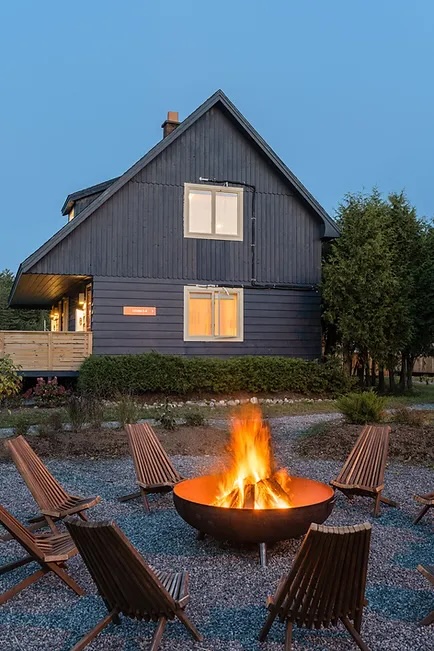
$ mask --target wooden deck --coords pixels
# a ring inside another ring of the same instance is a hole
[[[86,357],[92,353],[92,332],[61,332],[39,331],[0,331],[0,358],[6,355],[10,356],[14,363],[20,367],[23,373],[36,371],[45,372],[51,371],[58,372],[76,372]]]

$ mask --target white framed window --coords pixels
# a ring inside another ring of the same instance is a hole
[[[184,341],[212,341],[216,340],[243,341],[243,289],[234,288],[187,286],[184,289]]]
[[[211,185],[184,183],[184,236],[188,238],[196,238],[243,241],[243,188]]]

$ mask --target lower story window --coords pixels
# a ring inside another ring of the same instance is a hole
[[[184,287],[184,341],[205,341],[220,340],[243,341],[243,289],[237,289],[217,287],[210,288],[193,287]]]

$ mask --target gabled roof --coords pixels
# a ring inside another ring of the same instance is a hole
[[[62,214],[65,215],[69,213],[73,205],[77,200],[85,198],[102,192],[115,182],[119,177],[114,178],[106,181],[83,189],[70,194],[66,198],[61,210]]]
[[[238,125],[242,132],[250,138],[320,219],[324,224],[323,239],[339,237],[339,231],[333,220],[293,173],[288,168],[250,124],[221,90],[218,90],[191,114],[169,135],[163,139],[121,176],[116,179],[73,219],[62,228],[20,265],[10,296],[10,301],[21,274],[27,272],[51,250],[64,239],[139,172],[177,139],[208,111],[216,105],[220,105]]]

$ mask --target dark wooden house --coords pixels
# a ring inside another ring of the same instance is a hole
[[[177,113],[170,113],[163,125],[163,139],[122,176],[68,195],[62,210],[68,223],[20,265],[10,297],[10,307],[51,308],[51,333],[17,333],[15,341],[0,343],[0,353],[27,354],[27,360],[21,360],[24,372],[33,358],[34,372],[51,371],[61,373],[75,372],[86,354],[123,354],[149,351],[193,355],[230,356],[243,354],[296,356],[311,359],[321,356],[320,297],[317,288],[321,275],[321,242],[339,235],[335,224],[320,205],[263,140],[222,91],[218,91],[181,123]],[[37,335],[45,339],[46,350],[38,349]]]

